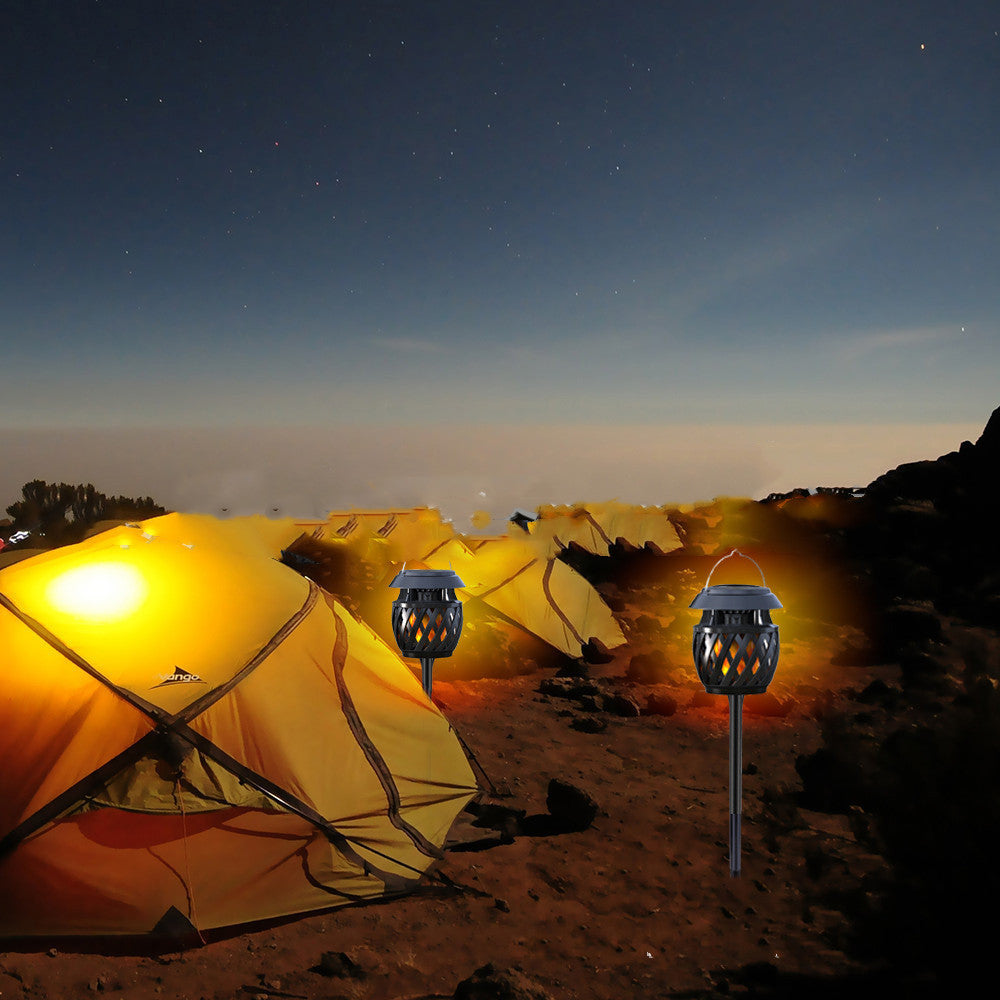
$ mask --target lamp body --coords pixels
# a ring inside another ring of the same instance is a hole
[[[770,610],[782,607],[767,587],[743,585],[717,585],[704,588],[691,604],[692,608],[702,610],[702,619],[693,629],[693,656],[699,678],[709,693],[729,695],[759,694],[765,691],[773,678],[779,658],[779,628],[771,621]]]
[[[420,658],[422,665],[423,686],[427,696],[431,697],[433,660],[440,657],[448,657],[454,652],[461,634],[463,623],[462,603],[455,595],[455,588],[464,586],[463,581],[451,570],[408,570],[404,569],[393,579],[391,586],[400,588],[400,596],[393,602],[391,623],[394,636],[403,656]]]

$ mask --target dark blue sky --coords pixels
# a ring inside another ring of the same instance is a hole
[[[670,3],[500,2],[32,2],[4,4],[0,50],[0,292],[0,427],[392,423],[417,417],[478,423],[593,423],[984,422],[1000,396],[1000,9],[993,2]]]

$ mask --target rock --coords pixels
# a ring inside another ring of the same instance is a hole
[[[642,712],[645,715],[655,715],[669,717],[676,713],[678,705],[676,700],[670,695],[663,692],[653,692],[648,695],[646,701],[646,705]]]
[[[734,979],[739,983],[753,989],[757,987],[773,988],[777,984],[778,978],[778,969],[773,963],[766,961],[760,961],[745,965],[734,974]]]
[[[992,413],[982,434],[975,444],[976,459],[984,464],[988,462],[1000,462],[1000,407],[997,407]]]
[[[595,734],[604,732],[607,728],[607,723],[605,720],[593,715],[587,715],[574,718],[570,725],[575,730],[586,733]]]
[[[497,830],[505,841],[512,842],[521,832],[526,813],[525,809],[516,809],[496,803],[479,803],[471,802],[466,807],[465,811],[478,817],[472,823],[473,827]]]
[[[540,694],[558,697],[570,697],[571,680],[562,678],[546,678],[541,681],[537,690]]]
[[[806,847],[804,859],[807,876],[814,881],[821,879],[831,868],[832,860],[829,854],[819,847]]]
[[[496,898],[494,904],[495,908],[505,913],[510,913],[510,906],[506,899],[500,898]]]
[[[900,653],[899,661],[904,687],[935,687],[946,679],[948,671],[945,660],[924,645],[911,644]]]
[[[546,804],[548,811],[553,818],[563,829],[579,831],[586,829],[592,824],[597,815],[598,805],[588,792],[560,779],[552,779],[549,784],[547,793]]]
[[[641,714],[638,704],[631,698],[622,694],[613,694],[604,698],[604,711],[617,716],[629,718],[637,717]]]
[[[845,812],[853,805],[858,804],[862,797],[857,762],[845,759],[844,755],[824,746],[809,755],[801,755],[796,759],[795,767],[802,780],[803,786],[800,801],[807,808],[824,812]]]
[[[599,639],[595,637],[591,637],[588,642],[583,645],[581,655],[584,662],[588,664],[602,664],[612,662],[614,657],[605,644]]]
[[[473,975],[459,984],[453,995],[454,1000],[552,1000],[551,996],[535,979],[528,977],[518,966],[501,968],[490,963],[476,970]]]
[[[634,621],[634,629],[638,634],[647,639],[653,641],[658,641],[663,639],[666,635],[667,631],[659,620],[647,614],[639,614]]]
[[[558,669],[556,673],[556,678],[585,678],[589,676],[590,672],[590,665],[582,659],[577,660],[570,660]]]
[[[122,990],[122,985],[120,981],[104,975],[100,975],[88,983],[88,989],[93,992],[118,992]]]
[[[585,711],[590,712],[604,712],[607,708],[607,699],[605,695],[601,694],[586,694],[577,699],[580,708]]]
[[[903,504],[917,500],[933,500],[942,495],[957,477],[955,468],[941,461],[923,460],[901,465],[877,478],[866,489],[866,500],[874,500],[886,506]]]
[[[872,704],[890,707],[898,703],[898,691],[886,684],[883,680],[877,678],[872,681],[857,695],[856,700],[864,704]]]
[[[346,953],[329,951],[322,954],[319,964],[312,970],[328,978],[341,978],[360,979],[365,977],[365,971],[351,959]]]
[[[970,617],[973,622],[994,629],[1000,630],[1000,593],[989,593],[976,598],[970,610]]]
[[[725,707],[725,702],[720,696],[711,694],[704,690],[696,690],[687,706],[690,708],[718,708]]]
[[[627,678],[638,683],[647,684],[663,683],[667,680],[670,670],[670,665],[664,652],[658,648],[649,652],[636,654],[631,658],[626,673]]]
[[[596,695],[601,693],[600,686],[591,680],[574,678],[546,678],[539,684],[538,693],[577,700],[587,695]]]
[[[627,607],[627,603],[620,595],[605,590],[602,594],[604,601],[613,612],[620,613],[624,612]]]
[[[914,605],[898,605],[888,609],[884,616],[886,639],[890,645],[899,648],[910,642],[930,639],[938,641],[944,640],[940,617],[930,607]]]
[[[813,719],[822,720],[828,718],[833,711],[836,704],[836,697],[832,691],[823,691],[816,694],[812,699],[807,712],[808,716]]]

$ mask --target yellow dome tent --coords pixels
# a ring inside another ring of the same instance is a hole
[[[553,557],[572,542],[589,552],[599,555],[607,555],[612,546],[620,540],[638,548],[646,547],[662,554],[677,550],[683,544],[668,514],[668,508],[639,506],[609,501],[601,503],[560,506],[546,505],[539,508],[537,519],[527,524],[526,531],[534,543],[540,547],[547,557]]]
[[[279,550],[301,531],[291,522],[252,518],[221,522],[206,516],[172,514],[96,534],[80,544],[45,552],[0,570],[0,645],[5,659],[0,706],[0,936],[129,934],[190,927],[201,930],[314,910],[411,889],[434,860],[456,815],[476,792],[474,778],[455,735],[398,655],[322,590],[276,560]]]
[[[509,619],[570,657],[579,657],[588,641],[596,639],[611,649],[626,642],[620,626],[599,593],[588,581],[569,566],[553,558],[543,558],[530,539],[507,536],[483,539],[457,538],[441,545],[422,559],[430,568],[454,568],[466,585],[459,593],[470,598],[479,598]]]
[[[577,658],[590,640],[596,639],[610,649],[625,643],[625,635],[597,589],[571,567],[555,558],[565,543],[551,546],[519,531],[510,535],[492,536],[456,535],[435,509],[417,508],[412,510],[331,512],[327,521],[296,521],[296,525],[319,541],[353,543],[360,558],[371,563],[387,584],[402,563],[418,564],[437,569],[454,569],[466,584],[459,592],[463,599],[479,599],[515,624],[567,655]],[[385,590],[386,605],[392,599]]]

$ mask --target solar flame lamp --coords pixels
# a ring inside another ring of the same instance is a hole
[[[693,655],[699,678],[708,693],[726,695],[729,699],[730,831],[730,872],[733,877],[739,876],[741,864],[742,762],[742,704],[744,695],[764,693],[774,675],[779,655],[778,627],[771,622],[770,611],[783,606],[767,587],[763,572],[754,560],[735,549],[713,566],[705,586],[689,607],[702,611],[701,621],[693,627]],[[737,584],[710,585],[711,577],[721,563],[733,556],[740,556],[755,564],[764,586]]]
[[[462,602],[455,597],[455,588],[464,587],[463,581],[451,570],[416,569],[408,570],[404,568],[391,582],[390,587],[400,588],[399,598],[392,604],[392,630],[403,657],[412,657],[421,659],[423,688],[429,699],[432,694],[434,658],[451,656],[457,645],[463,625]]]

